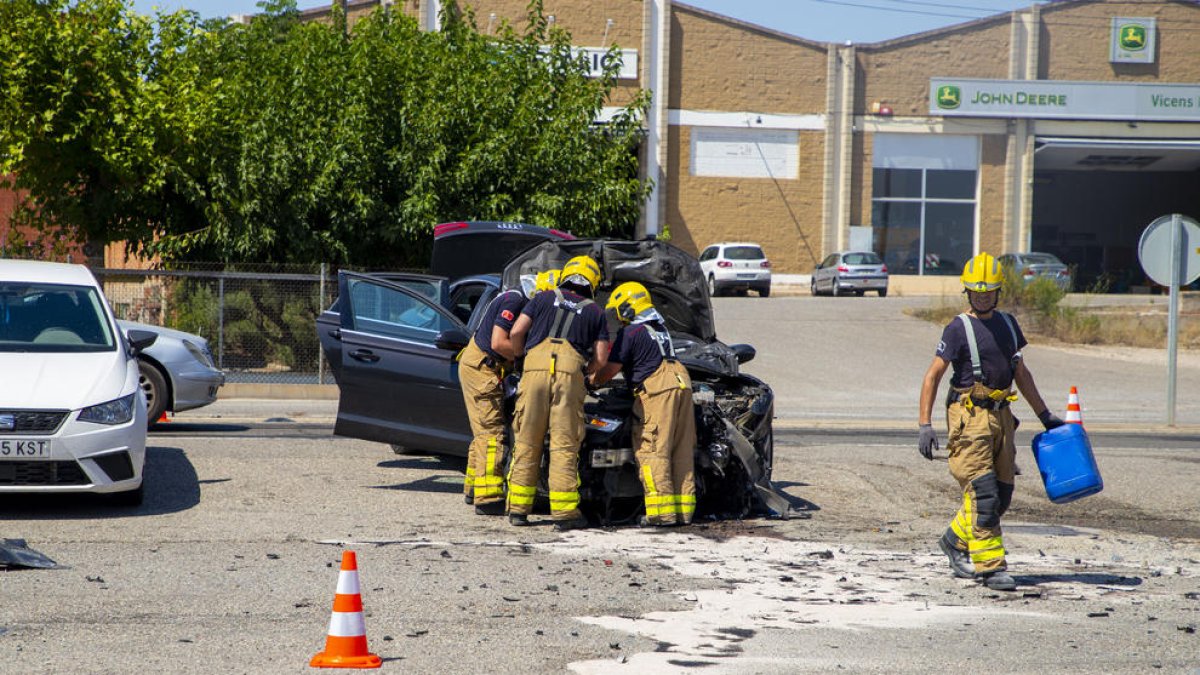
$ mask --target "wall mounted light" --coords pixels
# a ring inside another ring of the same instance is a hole
[[[553,27],[556,22],[556,15],[548,15],[546,18],[548,27]]]
[[[604,33],[601,43],[602,46],[606,45],[610,29],[614,26],[614,20],[610,18],[607,18]]]
[[[489,13],[489,20],[488,27],[487,31],[489,35],[492,33],[493,26],[497,16],[496,12]]]

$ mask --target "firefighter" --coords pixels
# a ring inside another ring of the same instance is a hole
[[[579,509],[578,455],[585,431],[583,408],[586,391],[585,377],[606,365],[609,348],[606,317],[603,310],[591,299],[601,276],[599,265],[589,256],[576,256],[561,269],[558,288],[537,294],[525,307],[513,327],[511,335],[517,355],[524,353],[523,375],[519,384],[514,423],[514,453],[508,476],[509,488],[507,506],[510,523],[519,526],[526,525],[535,500],[544,441],[549,429],[549,494],[551,513],[557,532],[587,526],[587,521]]]
[[[623,326],[613,342],[607,367],[592,376],[592,385],[603,384],[621,371],[635,396],[633,412],[633,443],[644,492],[645,512],[640,524],[653,526],[690,525],[695,510],[694,455],[696,436],[691,383],[688,372],[676,358],[672,342],[663,318],[654,307],[648,290],[638,282],[626,282],[617,287],[609,297],[606,308],[614,311]]]
[[[949,469],[962,490],[962,506],[939,541],[939,547],[947,555],[952,573],[959,578],[972,578],[995,590],[1015,590],[1017,584],[1007,571],[1000,519],[1010,505],[1014,488],[1015,464],[1014,432],[1018,424],[1009,405],[1018,398],[1011,390],[1014,384],[1047,430],[1063,425],[1063,421],[1048,410],[1020,353],[1027,343],[1015,318],[996,309],[1003,278],[1001,267],[991,255],[982,252],[965,264],[961,278],[971,310],[954,318],[944,329],[933,360],[925,375],[920,396],[919,425],[919,453],[930,460],[939,444],[930,422],[937,389],[947,368],[953,364],[953,375],[946,403],[947,409]]]
[[[479,326],[472,339],[459,357],[459,375],[473,438],[469,447],[464,492],[466,504],[474,504],[476,513],[482,515],[502,515],[504,511],[503,444],[505,421],[503,417],[504,377],[515,359],[510,332],[517,317],[528,301],[537,291],[555,288],[558,271],[552,270],[522,278],[522,288],[508,289],[498,294],[485,309]]]

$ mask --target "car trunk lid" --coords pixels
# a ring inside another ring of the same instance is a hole
[[[543,241],[568,241],[574,239],[573,235],[557,230],[523,223],[491,221],[445,223],[435,226],[430,270],[431,274],[453,279],[476,275],[500,273],[508,260],[518,253]]]

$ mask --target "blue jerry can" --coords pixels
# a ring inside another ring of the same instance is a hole
[[[1032,448],[1049,499],[1055,503],[1065,503],[1099,492],[1103,489],[1103,482],[1098,469],[1089,440],[1082,426],[1077,424],[1065,424],[1057,428],[1037,434],[1033,439]]]

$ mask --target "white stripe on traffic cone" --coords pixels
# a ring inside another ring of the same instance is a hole
[[[1077,387],[1072,385],[1069,392],[1065,422],[1073,424],[1078,424],[1082,426],[1081,408],[1079,403]]]

